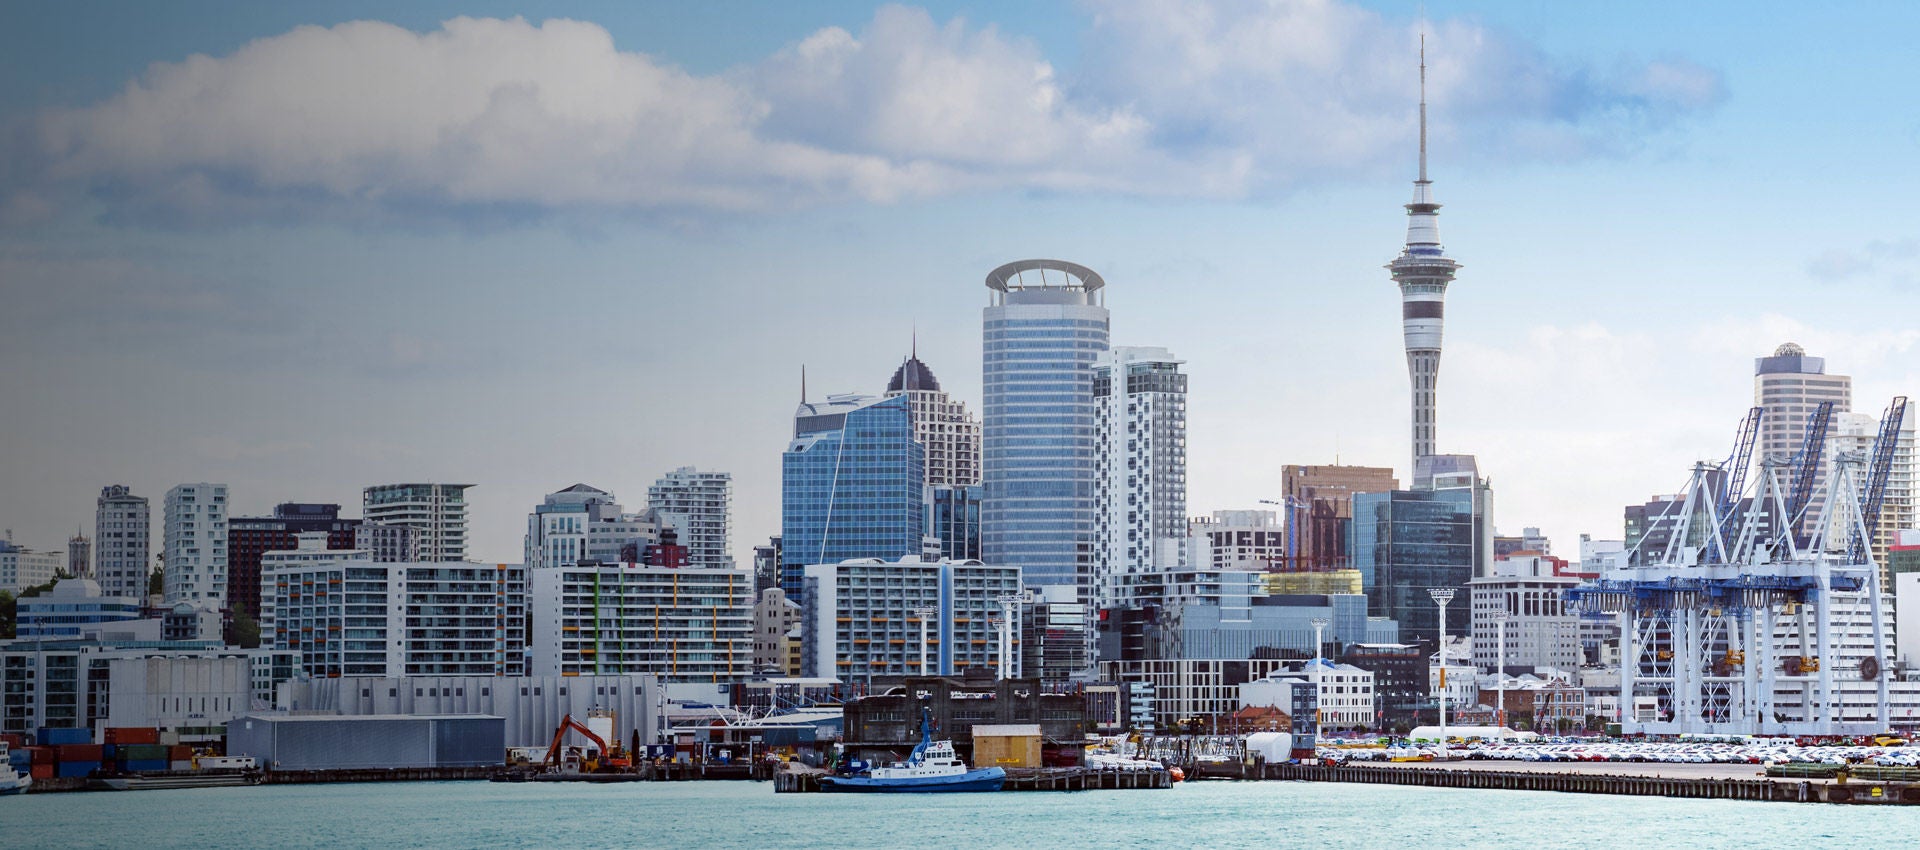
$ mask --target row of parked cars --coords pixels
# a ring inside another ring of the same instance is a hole
[[[1910,747],[1892,738],[1874,744],[1803,744],[1790,739],[1755,739],[1744,741],[1690,741],[1668,742],[1603,741],[1475,742],[1450,745],[1444,757],[1453,759],[1536,762],[1640,762],[1710,764],[1754,764],[1813,763],[1838,765],[1869,764],[1884,766],[1920,767],[1920,747]],[[1337,762],[1429,760],[1443,755],[1439,743],[1399,744],[1380,748],[1320,747],[1316,756]]]

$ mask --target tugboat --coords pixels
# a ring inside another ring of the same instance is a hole
[[[0,795],[4,795],[24,793],[32,783],[31,773],[22,774],[15,771],[11,766],[10,759],[9,745],[4,741],[0,741]]]
[[[879,792],[904,793],[1000,791],[1006,778],[1005,770],[997,766],[970,770],[956,755],[950,740],[933,741],[929,713],[923,709],[922,738],[904,762],[896,762],[886,767],[873,767],[848,776],[823,776],[817,781],[821,790],[832,792]]]

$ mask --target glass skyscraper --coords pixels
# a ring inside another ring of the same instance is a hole
[[[857,558],[879,558],[891,561],[922,553],[925,530],[925,449],[914,437],[909,397],[901,396],[885,399],[859,395],[838,395],[822,403],[803,402],[796,413],[794,437],[783,457],[783,494],[781,586],[790,599],[801,600],[804,566]]]
[[[1027,584],[1074,586],[1082,603],[1088,600],[1095,545],[1095,406],[1093,394],[1093,361],[1109,348],[1109,314],[1103,303],[1103,280],[1089,268],[1057,260],[1027,260],[1006,264],[986,276],[993,302],[984,310],[983,357],[983,500],[981,514],[982,559],[990,564],[1020,566]]]
[[[1450,634],[1467,635],[1468,623],[1468,583],[1476,576],[1478,529],[1475,513],[1475,488],[1354,493],[1351,550],[1354,565],[1361,573],[1370,615],[1398,620],[1402,641],[1437,647],[1439,610],[1427,591],[1431,588],[1455,588]]]

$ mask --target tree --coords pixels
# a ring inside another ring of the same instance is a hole
[[[237,602],[233,607],[230,627],[231,631],[231,641],[234,645],[247,649],[259,648],[260,642],[260,624],[251,617],[244,602]]]
[[[149,575],[147,590],[147,595],[159,595],[164,594],[164,569],[156,567]]]
[[[0,640],[9,640],[14,638],[16,634],[17,600],[11,592],[0,590]]]

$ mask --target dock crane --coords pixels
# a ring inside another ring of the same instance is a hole
[[[1862,498],[1861,515],[1870,534],[1877,529],[1889,478],[1906,412],[1908,398],[1896,395],[1881,418],[1881,426],[1871,451]],[[1870,541],[1855,538],[1850,541],[1849,556],[1851,561],[1860,562],[1865,558]]]
[[[1717,499],[1720,521],[1719,534],[1713,537],[1708,552],[1708,562],[1718,563],[1726,561],[1726,553],[1721,550],[1725,541],[1733,535],[1738,518],[1736,508],[1745,488],[1747,475],[1752,463],[1752,453],[1765,413],[1764,407],[1756,406],[1751,408],[1737,430],[1733,452],[1724,464]]]
[[[1815,482],[1821,466],[1834,405],[1833,401],[1823,401],[1808,417],[1805,435],[1800,452],[1793,458],[1791,474],[1792,481],[1788,496],[1785,516],[1781,518],[1780,533],[1790,535],[1797,545],[1806,546],[1806,539],[1799,530],[1803,513],[1811,500]]]

